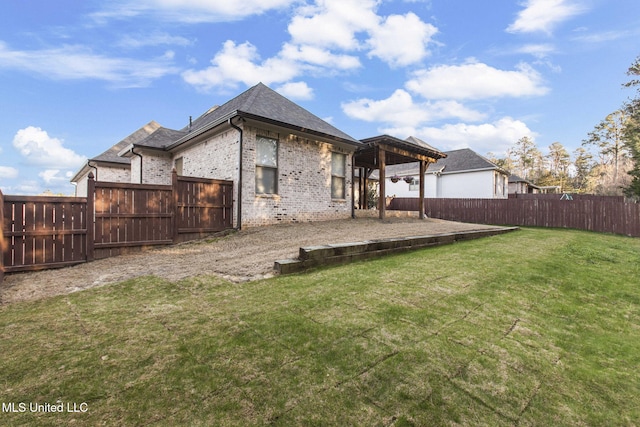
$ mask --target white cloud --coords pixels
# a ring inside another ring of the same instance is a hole
[[[425,23],[414,13],[409,13],[405,15],[392,15],[386,18],[382,23],[371,30],[371,37],[368,42],[371,48],[369,55],[380,58],[391,66],[404,66],[419,62],[428,55],[427,45],[438,31],[433,25]]]
[[[283,8],[294,4],[298,0],[244,0],[241,4],[234,0],[111,0],[104,9],[91,15],[95,21],[101,23],[111,19],[128,19],[137,17],[141,15],[150,15],[157,19],[164,21],[191,23],[218,22],[242,19],[249,16],[261,14],[269,10]]]
[[[118,46],[131,49],[136,49],[149,46],[159,46],[163,45],[172,46],[189,46],[193,44],[193,41],[181,36],[173,36],[167,33],[161,32],[156,32],[151,34],[141,33],[134,35],[126,35],[118,42]]]
[[[19,173],[17,169],[12,167],[4,166],[0,166],[0,178],[5,179],[12,179],[17,178]]]
[[[541,75],[529,65],[524,63],[517,66],[515,71],[500,70],[481,63],[471,63],[462,65],[443,65],[415,72],[412,79],[406,83],[406,88],[428,99],[479,99],[499,97],[520,97],[546,94],[549,90],[543,84]]]
[[[66,177],[60,175],[61,170],[55,169],[48,169],[38,173],[38,176],[43,179],[44,183],[48,185],[61,183],[62,182],[67,183],[68,181]]]
[[[551,54],[555,52],[555,46],[548,44],[528,44],[523,46],[516,50],[517,53],[529,54],[537,58],[542,59],[547,57]]]
[[[38,127],[29,126],[29,127],[19,130],[14,137],[13,141],[13,145],[25,159],[26,163],[39,166],[51,168],[65,168],[74,169],[78,168],[86,161],[86,157],[82,156],[63,146],[63,141],[49,136],[47,132]]]
[[[525,4],[525,9],[519,12],[516,19],[506,30],[507,32],[516,33],[545,32],[544,33],[550,34],[555,26],[587,10],[584,6],[579,4],[573,0],[528,0]]]
[[[212,60],[212,66],[201,70],[187,70],[182,75],[185,81],[205,91],[215,87],[236,87],[238,83],[243,83],[248,86],[261,82],[266,84],[286,82],[298,76],[301,72],[300,68],[292,61],[276,57],[270,58],[261,62],[256,47],[248,42],[238,45],[234,41],[229,40],[224,43],[222,51],[218,52]]]
[[[288,29],[294,44],[321,46],[328,48],[337,48],[347,50],[355,50],[360,48],[361,42],[356,38],[357,33],[375,28],[379,22],[379,18],[376,12],[378,2],[374,0],[317,0],[315,5],[298,8],[294,17],[289,25]]]
[[[417,126],[438,120],[454,118],[469,121],[477,121],[484,118],[484,114],[470,109],[455,101],[444,101],[415,103],[410,94],[402,89],[397,89],[389,98],[381,100],[360,99],[342,104],[342,108],[347,116],[369,122],[380,122],[389,124],[395,127],[406,127]]]
[[[524,136],[528,136],[535,139],[536,133],[529,129],[525,122],[508,117],[504,117],[494,122],[475,125],[462,123],[454,124],[447,124],[441,127],[425,127],[409,130],[411,134],[428,141],[432,141],[439,149],[448,150],[463,148],[471,148],[475,151],[482,153],[492,152],[498,154],[505,153],[516,141]]]
[[[280,86],[276,89],[279,93],[288,98],[300,100],[310,100],[314,98],[313,88],[312,90],[305,82],[291,82]]]
[[[59,48],[27,51],[11,50],[4,42],[0,41],[0,68],[24,70],[55,80],[69,80],[88,79],[103,80],[119,87],[140,87],[147,86],[154,80],[170,74],[174,74],[179,71],[172,63],[172,58],[166,56],[146,61],[128,58],[115,58],[93,53],[90,48],[74,45],[67,45]]]
[[[283,44],[280,52],[270,58],[262,59],[255,45],[247,41],[240,44],[232,40],[227,40],[213,58],[209,67],[202,69],[191,69],[181,73],[185,82],[205,91],[215,88],[235,88],[240,83],[251,85],[261,81],[267,84],[287,82],[303,75],[319,75],[334,74],[362,67],[359,57],[354,54],[369,50],[368,56],[379,58],[394,67],[410,65],[419,61],[428,55],[427,45],[438,29],[423,22],[413,12],[405,15],[392,15],[386,18],[376,14],[380,0],[316,0],[313,5],[304,5],[296,8],[288,27],[291,39]]]
[[[303,64],[308,64],[319,67],[342,70],[349,70],[361,67],[359,57],[348,55],[333,54],[330,50],[315,46],[309,45],[294,45],[289,43],[285,43],[279,55],[284,59],[290,60],[293,62],[299,62]]]
[[[579,41],[588,44],[605,43],[609,43],[618,40],[628,38],[637,38],[640,34],[640,30],[635,30],[631,31],[627,30],[614,30],[610,31],[606,31],[590,34],[581,35],[573,38],[573,40]]]

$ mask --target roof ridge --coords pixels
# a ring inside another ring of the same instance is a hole
[[[249,89],[247,91],[249,95],[248,99],[243,103],[243,107],[244,107],[248,110],[252,107],[256,100],[266,87],[263,83],[259,82],[259,83],[255,85]]]

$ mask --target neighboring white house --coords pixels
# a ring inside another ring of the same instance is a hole
[[[448,156],[428,165],[425,175],[425,198],[508,198],[508,172],[493,163],[469,148],[443,152]],[[419,192],[418,179],[418,164],[412,163],[403,165],[389,166],[386,172],[386,197],[418,197]]]
[[[509,194],[536,194],[542,192],[540,187],[527,180],[520,177],[517,175],[513,174],[509,176]]]

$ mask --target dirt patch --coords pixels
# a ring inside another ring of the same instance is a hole
[[[221,237],[200,240],[151,250],[134,254],[109,258],[62,269],[6,275],[4,281],[0,286],[0,303],[5,304],[69,293],[145,275],[153,275],[174,281],[190,276],[207,275],[217,275],[231,281],[240,282],[273,276],[273,263],[277,260],[297,257],[299,248],[305,246],[363,241],[383,238],[415,236],[493,228],[490,226],[446,221],[434,219],[392,218],[382,221],[373,217],[347,220],[294,224],[285,224],[247,229]]]

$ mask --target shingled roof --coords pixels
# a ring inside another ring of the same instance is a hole
[[[498,170],[506,174],[507,172],[484,157],[470,149],[466,148],[462,149],[443,152],[447,157],[439,159],[436,163],[428,163],[427,173],[441,171],[442,174],[466,172],[469,171],[492,170]],[[415,163],[391,166],[387,168],[387,176],[395,175],[413,175],[418,173],[418,167]]]
[[[216,126],[225,122],[230,118],[238,116],[266,122],[279,126],[296,130],[351,144],[360,144],[357,140],[326,122],[263,84],[259,83],[221,106],[212,108],[192,122],[190,126],[181,129],[189,134],[177,141],[170,149]]]
[[[448,173],[468,171],[486,170],[497,169],[502,170],[499,167],[484,157],[470,149],[466,148],[446,152],[447,157],[439,160],[436,164],[430,164],[426,172],[440,171],[444,166],[443,173]]]
[[[97,156],[90,159],[89,161],[114,163],[121,164],[130,164],[130,159],[118,155],[120,151],[132,144],[137,144],[161,128],[161,125],[152,120],[148,123],[119,142],[114,145],[104,152]]]
[[[170,129],[164,127],[160,127],[148,136],[134,145],[144,147],[150,148],[163,149],[173,143],[187,134],[189,132]]]

